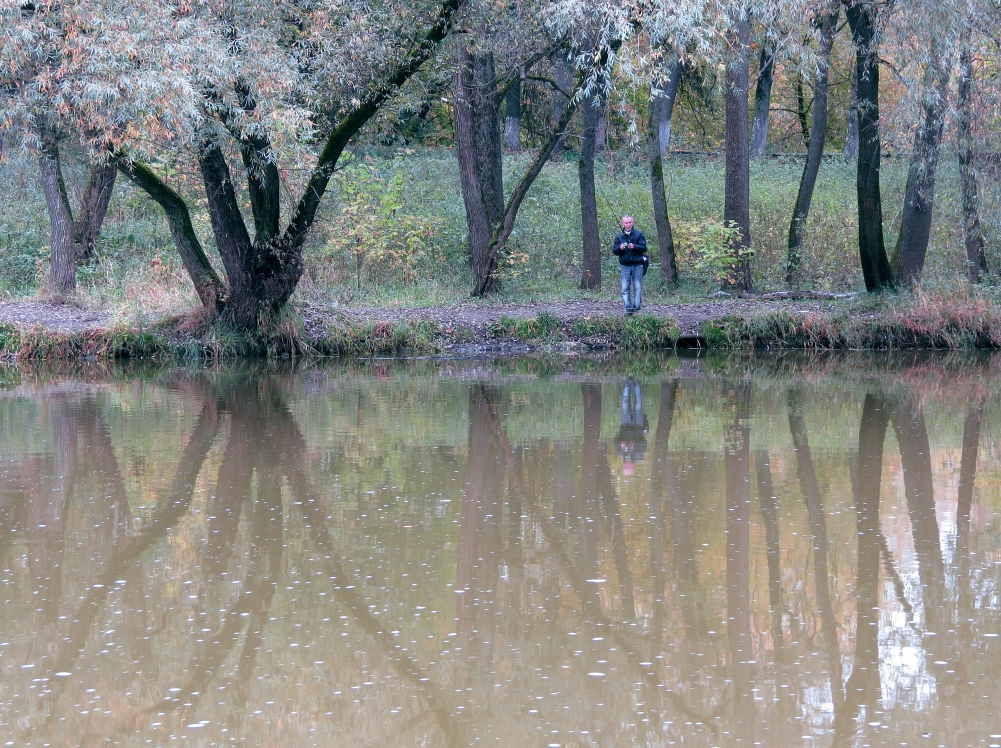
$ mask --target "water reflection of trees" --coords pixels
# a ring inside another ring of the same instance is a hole
[[[262,699],[292,699],[331,735],[364,735],[371,741],[464,744],[484,735],[531,742],[545,730],[653,743],[798,740],[801,719],[847,746],[885,719],[889,681],[904,679],[888,658],[887,600],[901,604],[940,701],[979,725],[973,705],[985,682],[998,682],[992,658],[968,656],[985,647],[981,626],[994,620],[984,597],[997,593],[971,520],[983,405],[975,398],[965,414],[954,533],[944,533],[936,513],[932,453],[922,400],[905,392],[870,391],[862,401],[853,481],[847,481],[849,454],[815,456],[804,412],[807,395],[797,386],[784,395],[784,415],[795,454],[777,455],[751,427],[757,397],[749,380],[704,384],[667,379],[661,382],[652,447],[631,483],[618,475],[614,444],[602,437],[603,385],[589,380],[580,385],[578,439],[515,440],[510,434],[506,387],[475,382],[466,387],[468,430],[462,455],[431,450],[406,456],[398,476],[381,464],[371,500],[360,484],[336,498],[331,487],[356,468],[344,454],[314,455],[293,412],[294,377],[190,377],[169,385],[194,416],[156,500],[129,501],[131,489],[115,455],[104,405],[99,396],[60,396],[46,399],[51,448],[6,462],[0,487],[0,558],[23,552],[27,581],[13,620],[37,632],[17,661],[38,663],[36,695],[18,698],[34,729],[49,737],[128,735],[151,727],[179,732],[202,719],[257,743]],[[880,510],[887,460],[883,445],[891,425],[897,441],[917,583],[909,583],[898,547],[891,552]],[[722,401],[723,442],[717,451],[675,446],[689,396]],[[425,481],[440,488],[458,474],[454,523],[404,503]],[[362,522],[367,511],[388,517],[391,509],[441,535],[455,552],[436,555],[399,528]],[[98,723],[78,716],[89,683],[131,694]],[[273,675],[294,653],[288,642],[311,648],[322,663],[312,683]],[[835,485],[852,489],[854,537],[828,519]],[[157,566],[149,553],[169,541],[191,571],[184,584]],[[413,590],[400,577],[430,566],[454,587]],[[371,692],[364,710],[339,691],[366,678],[387,685]],[[122,675],[87,675],[103,653],[119,652]],[[416,601],[447,614],[406,619],[392,612]],[[809,569],[792,566],[796,534],[808,536]],[[83,554],[69,544],[70,527],[93,526]],[[802,507],[806,522],[789,532],[796,506]],[[783,475],[794,459],[795,485]],[[834,550],[848,540],[855,554]],[[404,705],[407,719],[389,720]]]

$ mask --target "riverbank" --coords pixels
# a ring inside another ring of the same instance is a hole
[[[837,299],[808,294],[798,297],[719,298],[702,302],[650,305],[634,317],[624,318],[617,300],[584,300],[528,304],[494,303],[469,301],[447,306],[400,308],[351,308],[306,304],[292,309],[255,335],[240,334],[195,312],[154,321],[116,318],[111,312],[40,301],[17,301],[0,304],[0,356],[8,360],[94,358],[227,358],[245,356],[335,356],[492,355],[549,351],[569,354],[595,351],[667,349],[811,349],[815,350],[966,349],[1001,347],[1001,306],[989,298],[960,291],[946,296],[925,294]]]

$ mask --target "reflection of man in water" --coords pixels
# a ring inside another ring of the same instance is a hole
[[[640,384],[628,377],[623,388],[621,406],[621,423],[619,431],[615,438],[616,452],[623,457],[623,476],[633,476],[634,463],[642,460],[645,454],[647,444],[645,436],[648,431],[648,421],[643,409],[641,388]]]

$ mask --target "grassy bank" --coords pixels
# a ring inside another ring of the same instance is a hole
[[[726,313],[726,304],[711,307],[724,313],[706,316],[697,335],[681,335],[676,320],[671,315],[642,313],[628,318],[619,315],[579,314],[560,316],[544,310],[533,316],[512,317],[501,313],[476,324],[403,317],[391,322],[339,316],[306,328],[294,311],[255,334],[238,333],[220,323],[185,314],[144,328],[122,324],[76,333],[55,332],[0,323],[0,357],[9,360],[110,359],[225,359],[245,356],[275,358],[337,356],[505,355],[530,352],[587,353],[598,351],[648,351],[695,347],[710,350],[772,349],[825,350],[986,349],[1001,348],[1001,306],[985,295],[917,293],[912,295],[855,298],[834,304],[823,310],[796,310],[796,303],[762,312]]]

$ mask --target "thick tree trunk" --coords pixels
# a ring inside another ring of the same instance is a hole
[[[666,158],[670,146],[673,112],[683,71],[683,67],[680,55],[674,53],[670,59],[665,80],[659,94],[651,100],[651,113],[655,118],[660,157]]]
[[[676,286],[678,282],[678,273],[674,240],[668,212],[663,166],[663,145],[659,138],[660,132],[656,108],[652,105],[648,125],[648,144],[651,162],[651,192],[658,243],[660,268],[664,281],[671,286]],[[659,99],[661,109],[665,106],[666,97]],[[673,107],[673,98],[670,105]]]
[[[846,1],[846,11],[856,50],[856,66],[858,97],[859,135],[859,152],[857,170],[857,187],[860,259],[867,292],[877,292],[895,286],[884,243],[880,182],[881,146],[879,124],[879,67],[876,11],[871,5]]]
[[[186,203],[180,195],[162,181],[145,165],[117,156],[113,159],[120,172],[150,196],[164,211],[172,237],[183,264],[191,279],[201,302],[206,309],[215,311],[221,307],[226,295],[226,288],[209,261],[194,230]]]
[[[840,9],[839,0],[834,0],[832,6],[822,19],[820,27],[821,34],[817,56],[818,67],[813,89],[814,96],[812,133],[789,230],[786,275],[787,285],[792,289],[801,265],[804,234],[825,145],[828,125],[829,62]]]
[[[751,246],[749,206],[749,180],[748,109],[750,18],[745,16],[731,33],[730,38],[734,56],[727,67],[726,82],[726,105],[725,126],[726,146],[724,223],[738,228],[740,235],[733,241],[733,252],[739,256],[733,275],[723,281],[724,288],[741,292],[750,292],[752,288],[750,258],[747,251]]]
[[[851,76],[851,93],[847,119],[846,133],[843,154],[846,161],[853,161],[858,157],[859,143],[858,95],[858,85],[857,68],[853,62],[853,68]]]
[[[980,217],[977,175],[973,159],[973,67],[971,50],[969,44],[969,26],[966,27],[961,45],[959,59],[957,149],[962,200],[964,235],[969,279],[971,283],[980,283],[980,273],[988,271],[985,250],[985,242]]]
[[[901,224],[892,264],[894,275],[898,283],[909,287],[920,281],[930,237],[937,166],[948,103],[948,89],[951,66],[947,51],[935,43],[933,52],[924,86],[922,119],[916,132],[905,193]]]
[[[580,153],[578,163],[583,250],[582,257],[582,273],[580,288],[586,290],[600,290],[602,281],[601,272],[602,255],[597,212],[594,167],[597,125],[600,114],[604,107],[603,97],[599,93],[584,104],[582,113],[583,119]]]
[[[775,45],[766,41],[762,45],[759,64],[759,75],[756,85],[753,123],[751,141],[751,151],[752,157],[759,161],[765,159],[770,110],[770,100],[774,74],[774,65]]]
[[[476,277],[493,277],[496,267],[495,263],[488,260],[489,246],[493,229],[488,212],[481,180],[477,148],[475,107],[477,98],[473,92],[474,82],[473,58],[468,49],[463,47],[458,50],[456,57],[456,69],[453,77],[455,106],[455,136],[461,183],[466,215],[470,259],[470,263]]]
[[[49,292],[56,295],[72,294],[75,290],[76,256],[74,241],[72,212],[61,168],[57,136],[54,130],[44,126],[39,129],[41,144],[39,163],[42,185],[50,220],[50,270],[48,284]]]
[[[496,77],[493,53],[487,52],[473,57],[473,100],[472,113],[476,143],[477,165],[481,191],[489,222],[492,228],[500,222],[504,209],[504,200],[499,102],[496,92]]]
[[[82,201],[74,225],[74,241],[76,245],[76,260],[78,267],[93,260],[97,240],[106,215],[116,180],[118,170],[115,164],[110,160],[103,163],[93,165],[83,194]]]
[[[509,150],[520,150],[521,91],[521,76],[519,76],[511,86],[506,96],[506,106],[504,126],[504,147]]]

